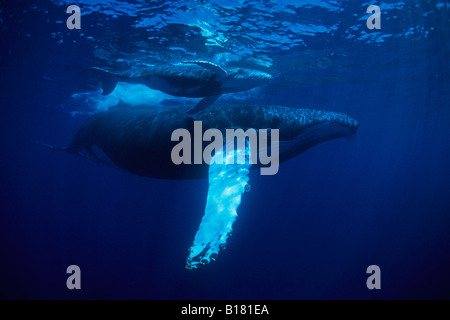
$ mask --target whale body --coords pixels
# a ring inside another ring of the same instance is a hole
[[[245,91],[262,85],[267,83],[273,79],[271,75],[261,71],[251,69],[239,68],[233,68],[226,71],[219,66],[209,62],[201,61],[194,61],[175,64],[152,65],[141,63],[132,66],[129,70],[121,72],[112,72],[96,67],[91,68],[102,81],[103,95],[107,95],[113,91],[119,81],[124,82],[144,84],[150,88],[158,90],[171,95],[180,97],[203,98],[189,113],[195,113],[214,103],[219,98],[221,94]]]

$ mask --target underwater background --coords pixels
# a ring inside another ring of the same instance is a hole
[[[87,0],[22,1],[0,0],[0,299],[430,299],[450,299],[450,1],[385,1],[381,2],[324,0],[101,1]],[[100,96],[101,89],[85,70],[94,66],[121,70],[133,63],[178,62],[188,60],[204,60],[226,67],[241,66],[260,70],[278,77],[270,84],[245,92],[223,95],[219,102],[266,104],[344,112],[361,123],[356,137],[325,142],[280,165],[279,174],[261,177],[256,171],[250,174],[251,192],[244,194],[232,236],[217,261],[196,270],[185,270],[185,260],[204,211],[208,186],[207,180],[175,181],[139,177],[64,153],[38,147],[33,140],[66,147],[88,115],[118,104],[182,104],[198,100],[171,97],[142,86],[120,84],[110,96]],[[74,264],[81,267],[81,290],[66,289],[66,267]],[[381,290],[369,290],[366,285],[368,265],[378,265],[381,270]],[[81,8],[81,29],[68,30],[66,8],[73,3]],[[381,7],[381,29],[368,30],[366,8],[373,4]]]

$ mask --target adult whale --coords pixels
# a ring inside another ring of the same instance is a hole
[[[189,113],[195,113],[214,103],[222,94],[245,91],[267,83],[273,79],[271,75],[261,71],[251,69],[239,68],[233,68],[226,71],[219,66],[209,62],[201,61],[193,61],[174,64],[153,65],[141,63],[132,66],[129,70],[121,72],[112,72],[96,67],[91,68],[98,76],[102,81],[103,95],[110,94],[119,82],[139,83],[174,96],[198,98],[204,97]]]
[[[137,175],[165,179],[190,179],[208,177],[208,164],[174,164],[170,155],[177,142],[171,140],[172,133],[179,128],[185,128],[194,136],[194,121],[201,120],[203,129],[217,128],[223,130],[230,128],[279,129],[279,159],[281,163],[322,142],[336,138],[350,136],[356,133],[358,126],[356,121],[344,114],[310,109],[298,109],[274,106],[246,105],[224,105],[216,104],[194,115],[188,114],[189,106],[164,107],[117,107],[97,114],[88,119],[75,135],[73,141],[66,149],[66,151],[116,166]],[[252,168],[258,168],[261,164],[256,164]]]
[[[186,267],[191,270],[216,259],[220,250],[224,248],[231,233],[233,224],[237,216],[237,209],[241,201],[242,194],[248,191],[249,169],[258,165],[242,164],[173,164],[171,156],[171,151],[177,142],[172,141],[172,133],[177,129],[183,128],[195,135],[194,121],[201,121],[205,130],[215,128],[223,130],[228,128],[279,129],[279,162],[285,161],[324,141],[355,134],[359,126],[356,121],[344,114],[333,112],[270,106],[232,105],[212,105],[207,109],[192,115],[188,113],[189,107],[162,108],[158,107],[116,107],[93,116],[85,122],[75,135],[72,142],[65,151],[118,167],[137,175],[159,178],[176,179],[185,179],[209,177],[209,187],[204,215],[189,252]]]

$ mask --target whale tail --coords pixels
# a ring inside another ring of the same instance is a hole
[[[111,93],[115,88],[117,84],[119,81],[119,77],[115,74],[102,68],[94,67],[89,68],[94,72],[95,77],[102,81],[102,91],[103,89],[102,95],[107,95]]]

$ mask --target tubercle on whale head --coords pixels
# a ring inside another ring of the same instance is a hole
[[[360,123],[343,113],[304,108],[294,108],[271,105],[237,105],[215,104],[198,113],[193,117],[197,120],[202,120],[208,122],[211,126],[218,127],[225,125],[236,127],[280,129],[281,138],[285,140],[289,140],[294,138],[303,132],[307,128],[320,125],[333,126],[337,126],[344,130],[342,136],[344,136],[356,133]]]
[[[358,122],[345,114],[328,111],[323,111],[311,109],[296,109],[276,107],[268,112],[270,114],[273,110],[274,116],[281,119],[278,127],[280,130],[280,142],[286,142],[284,146],[280,145],[280,163],[297,156],[307,150],[323,142],[339,138],[355,136],[359,126]]]
[[[265,122],[271,122],[281,129],[282,127],[289,128],[290,131],[299,133],[306,128],[316,125],[323,124],[335,124],[344,127],[348,127],[352,131],[356,132],[359,126],[358,122],[347,115],[343,113],[303,108],[297,108],[299,109],[277,106],[266,107],[265,117],[267,118]]]
[[[235,106],[223,104],[216,104],[195,115],[194,118],[203,122],[205,130],[208,128],[219,128],[225,132],[225,128],[240,128],[246,130],[251,128],[256,129],[259,133],[260,129],[267,129],[269,139],[273,142],[272,135],[273,129],[278,129],[278,139],[280,143],[280,163],[286,160],[290,159],[323,142],[339,138],[354,136],[358,129],[360,123],[345,114],[328,111],[324,111],[311,109],[300,109],[276,106],[250,105],[241,105]],[[251,168],[259,168],[258,164]]]
[[[313,124],[322,123],[334,124],[349,128],[350,132],[351,131],[355,133],[359,126],[358,122],[347,115],[343,113],[339,113],[330,111],[326,111],[311,109],[307,109],[310,117],[310,120]],[[306,109],[303,109],[304,114]]]

